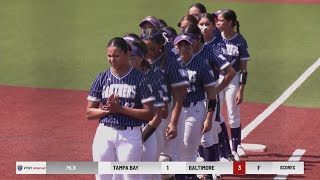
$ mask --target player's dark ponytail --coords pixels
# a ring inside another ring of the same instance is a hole
[[[123,52],[128,53],[126,52],[131,51],[131,48],[129,44],[127,44],[127,43],[123,38],[119,37],[116,37],[112,39],[108,42],[107,48],[111,47],[115,47],[120,48]]]
[[[236,24],[237,33],[241,34],[240,33],[240,25],[238,20],[237,19],[235,24]]]
[[[143,31],[141,35],[141,39],[144,40],[151,40],[157,44],[161,45],[161,49],[162,53],[160,67],[161,69],[165,69],[164,68],[166,64],[167,58],[167,54],[166,49],[164,45],[165,44],[165,40],[162,34],[162,31],[153,28],[149,28],[144,30]]]

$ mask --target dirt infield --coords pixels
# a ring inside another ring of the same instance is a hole
[[[0,86],[0,94],[1,98],[0,103],[1,108],[0,113],[2,124],[0,128],[1,134],[0,172],[2,175],[1,179],[10,179],[14,178],[25,179],[93,179],[94,175],[15,175],[15,161],[92,161],[91,154],[91,146],[97,124],[97,121],[89,121],[85,119],[85,112],[87,92],[81,91],[26,88],[20,87],[4,86]],[[320,115],[319,109],[312,109],[288,107],[281,107],[277,110],[250,134],[244,141],[250,143],[258,143],[267,145],[269,150],[264,153],[248,153],[249,157],[243,160],[253,161],[286,161],[295,149],[307,149],[306,153],[302,158],[305,163],[305,176],[292,176],[295,177],[304,177],[308,179],[315,179],[320,176],[319,169],[320,156],[319,151],[320,141],[312,137],[320,137],[318,118]],[[242,127],[244,127],[267,107],[267,104],[245,103],[242,106]],[[222,179],[244,178],[245,177],[226,176]],[[270,176],[253,176],[253,178],[262,177],[272,177]]]

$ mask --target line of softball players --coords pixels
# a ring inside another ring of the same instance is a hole
[[[140,23],[141,35],[130,33],[122,37],[117,37],[110,40],[106,48],[107,58],[112,67],[99,74],[94,81],[88,96],[87,119],[99,119],[99,124],[93,142],[92,149],[94,161],[117,161],[121,162],[132,161],[196,161],[199,155],[206,161],[218,161],[224,159],[238,160],[237,149],[241,144],[240,110],[239,105],[242,101],[247,77],[247,62],[249,55],[246,42],[239,32],[239,23],[234,12],[230,10],[223,10],[214,15],[207,13],[203,5],[196,3],[190,7],[188,14],[182,18],[178,25],[181,29],[181,33],[177,34],[174,28],[168,26],[164,20],[160,20],[153,16],[147,16]],[[95,179],[197,179],[197,175],[119,175],[97,174]],[[232,151],[229,144],[229,139],[224,119],[221,114],[222,105],[225,100],[228,110],[228,121],[231,128]],[[214,179],[216,175],[204,175],[203,179]],[[237,26],[237,32],[233,28]]]

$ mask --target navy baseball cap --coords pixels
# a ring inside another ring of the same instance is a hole
[[[142,27],[143,23],[147,22],[151,23],[154,27],[155,28],[159,29],[161,28],[161,24],[159,20],[156,18],[152,16],[148,16],[146,17],[140,22],[139,26]]]
[[[189,36],[185,34],[181,34],[179,35],[175,38],[174,43],[176,46],[179,42],[183,41],[186,41],[190,44],[192,44],[192,38]]]

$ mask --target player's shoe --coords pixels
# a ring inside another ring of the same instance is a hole
[[[240,158],[237,152],[233,151],[232,150],[232,154],[233,156],[235,161],[239,162],[240,160]]]
[[[228,160],[231,162],[235,162],[236,161],[233,154],[229,154],[228,156]]]

